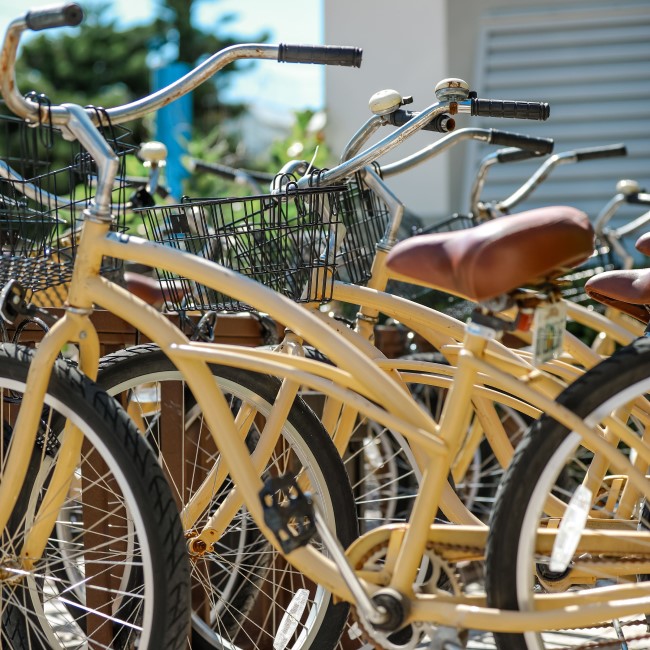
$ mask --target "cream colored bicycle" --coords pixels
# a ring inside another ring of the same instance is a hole
[[[525,401],[533,402],[580,434],[588,447],[607,457],[640,495],[648,492],[646,477],[580,418],[526,384],[545,383],[544,375],[527,364],[492,353],[488,344],[498,322],[485,312],[467,331],[454,380],[440,424],[434,423],[401,386],[350,343],[346,334],[333,338],[328,324],[272,291],[236,273],[171,248],[110,232],[109,197],[114,178],[113,157],[85,110],[72,106],[44,108],[19,96],[11,75],[2,80],[3,95],[13,110],[33,120],[51,121],[81,142],[98,162],[97,198],[86,214],[69,293],[70,308],[51,330],[31,359],[30,373],[8,387],[23,392],[0,487],[2,527],[5,531],[29,462],[55,358],[65,341],[79,345],[81,368],[92,375],[97,364],[97,340],[87,316],[95,302],[133,323],[159,344],[185,378],[219,450],[219,461],[191,500],[183,505],[183,520],[190,535],[187,548],[195,562],[211,552],[243,502],[261,532],[295,567],[338,598],[354,603],[366,635],[386,647],[414,647],[427,638],[432,642],[450,626],[516,632],[595,623],[639,611],[643,583],[592,591],[588,589],[553,595],[532,611],[509,614],[481,606],[484,600],[463,593],[451,566],[483,557],[485,526],[430,526],[443,496],[451,500],[446,480],[451,455],[466,431],[467,403],[485,374]],[[276,399],[251,458],[245,422],[233,421],[231,410],[213,379],[210,362],[285,377],[281,390],[290,393],[305,384],[402,434],[422,452],[424,461],[421,487],[408,525],[383,526],[365,535],[343,553],[327,525],[327,502],[317,500],[314,511],[298,489],[302,481],[290,475],[270,476],[265,486],[259,478],[286,415],[278,412],[283,399]],[[536,301],[553,303],[554,289],[546,281],[592,252],[592,232],[583,214],[560,208],[535,215],[515,216],[464,233],[465,241],[453,234],[433,242],[423,239],[415,260],[448,245],[457,251],[459,262],[471,262],[468,276],[440,275],[435,268],[423,279],[424,267],[404,265],[397,247],[393,252],[394,272],[404,279],[422,281],[484,302],[505,293],[526,310]],[[337,368],[289,355],[189,342],[158,313],[98,275],[102,255],[120,259],[133,259],[191,277],[196,282],[244,301],[291,325],[299,336],[317,345],[337,364]],[[29,531],[19,553],[3,558],[3,586],[14,590],[33,561],[38,567],[60,506],[70,491],[70,484],[55,472],[33,519],[40,524]],[[380,155],[444,111],[544,116],[544,106],[472,99],[451,95],[430,107],[383,142],[351,160],[340,172],[344,174]],[[181,84],[199,80],[239,56],[276,58],[277,46],[238,46],[216,55]],[[471,281],[480,279],[485,254],[522,251],[526,265],[499,264],[500,273],[475,292]],[[90,431],[93,425],[65,412],[69,423],[60,439],[62,458],[78,457],[77,430]],[[179,92],[179,85],[144,102],[107,112],[117,122],[162,104]],[[328,234],[336,231],[336,188],[307,190],[310,207],[323,194],[328,200],[314,211],[328,216]],[[18,37],[28,23],[21,18],[10,25],[2,56],[3,69],[12,70]],[[589,527],[582,535],[576,551],[598,552],[611,537]],[[199,530],[192,527],[205,513],[205,505],[230,474],[234,486],[217,505]],[[642,544],[648,533],[614,521],[610,528],[619,543],[624,533],[630,545]],[[638,463],[649,457],[647,450],[620,424],[614,433],[638,450]],[[542,280],[543,294],[520,293],[512,287],[531,280]],[[531,240],[530,233],[559,242],[542,259],[536,254],[540,239]],[[561,536],[549,527],[536,542],[543,550]],[[317,530],[327,555],[316,546],[301,543]],[[602,606],[602,597],[610,592],[620,596],[618,603]],[[550,501],[559,518],[567,507],[560,498]],[[322,285],[323,269],[311,265],[316,285]],[[622,570],[616,558],[605,566],[612,574]],[[47,12],[43,24],[56,24],[61,18]],[[14,293],[6,304],[20,305]],[[42,13],[28,19],[36,25]],[[315,236],[323,245],[330,239]]]

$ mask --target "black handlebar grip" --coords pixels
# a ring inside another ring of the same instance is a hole
[[[645,206],[650,205],[650,194],[646,192],[643,191],[627,196],[626,199],[628,203],[638,205],[643,205]]]
[[[507,146],[534,152],[537,154],[547,154],[553,152],[554,139],[533,137],[527,135],[498,130],[494,129],[490,129],[491,134],[490,139],[490,143],[502,146]]]
[[[503,149],[496,152],[496,156],[497,162],[502,163],[514,162],[521,161],[540,156],[545,154],[536,151],[526,150],[514,147],[516,148]]]
[[[83,10],[77,3],[70,3],[69,4],[52,6],[40,9],[30,10],[25,16],[25,21],[28,28],[33,31],[39,31],[50,28],[62,27],[69,26],[70,27],[79,25],[83,19]]]
[[[196,159],[191,159],[193,168],[198,171],[208,172],[234,181],[240,174],[250,178],[259,183],[268,183],[273,181],[276,176],[275,174],[256,171],[233,168],[223,164],[208,162]]]
[[[625,144],[614,144],[616,145],[611,145],[587,148],[578,150],[575,151],[576,161],[592,160],[594,159],[614,157],[625,156],[627,155],[627,150]]]
[[[545,121],[550,115],[550,107],[548,103],[542,102],[533,102],[502,100],[479,99],[471,99],[471,115],[477,116],[521,119],[536,120]]]
[[[278,52],[278,62],[285,62],[313,64],[335,65],[353,67],[360,67],[362,59],[362,48],[343,46],[324,46],[306,45],[280,44]]]
[[[440,114],[435,117],[420,129],[441,133],[447,133],[452,132],[455,128],[455,121],[449,114]],[[419,113],[403,109],[399,109],[386,116],[389,123],[395,126],[402,126],[419,115]]]

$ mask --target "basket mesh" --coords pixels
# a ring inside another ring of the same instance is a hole
[[[60,287],[70,280],[76,251],[78,232],[82,213],[94,196],[97,176],[96,166],[91,156],[76,143],[65,142],[58,131],[47,125],[28,127],[24,121],[9,115],[0,114],[0,244],[2,251],[0,262],[0,286],[12,279],[17,279],[27,291],[28,297],[37,304],[52,306],[46,290],[57,286],[58,304],[67,292]],[[102,129],[102,133],[118,156],[121,164],[113,194],[115,229],[124,230],[126,189],[124,169],[125,155],[136,149],[129,142],[130,132],[122,127],[110,126]],[[101,270],[104,275],[119,273],[122,264],[119,260],[106,259]]]
[[[338,276],[340,280],[362,286],[371,278],[370,272],[375,255],[375,247],[384,235],[391,216],[388,206],[376,193],[367,186],[360,174],[356,174],[347,181],[347,188],[342,197],[342,216],[346,231],[338,256]]]
[[[337,231],[341,224],[339,202],[343,187],[299,190],[290,186],[281,193],[234,199],[184,200],[181,204],[136,210],[142,215],[147,235],[152,240],[202,257],[243,274],[298,302],[326,302],[331,299],[331,283],[328,278],[335,270],[335,252],[337,248]],[[166,270],[156,269],[165,298],[165,307],[170,311],[189,310],[248,311],[254,307]]]

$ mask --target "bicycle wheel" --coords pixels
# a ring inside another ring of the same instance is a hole
[[[602,598],[618,599],[614,594],[606,595],[608,585],[647,583],[650,577],[650,525],[644,500],[621,475],[615,473],[604,463],[592,462],[595,456],[580,444],[580,437],[555,421],[545,416],[535,423],[520,445],[504,479],[490,525],[487,553],[487,599],[491,606],[513,610],[533,610],[536,593],[569,591],[577,596],[589,596],[593,587],[605,587]],[[648,403],[643,399],[650,390],[650,339],[643,338],[623,349],[588,372],[562,393],[557,400],[588,422],[602,425],[604,416],[613,412],[637,433],[639,446],[650,422]],[[598,625],[571,631],[496,635],[499,650],[516,650],[564,647],[648,648],[650,644],[648,629],[650,603],[641,599],[638,615],[619,620],[601,621]],[[599,531],[639,531],[639,540],[632,547],[622,544],[607,552],[597,550],[606,536]],[[557,542],[545,550],[538,543],[538,529],[560,527]],[[629,446],[618,444],[618,448],[636,462],[638,470],[647,475],[648,467]],[[617,438],[610,437],[611,444],[617,444]],[[604,434],[614,436],[611,428]]]
[[[41,415],[37,440],[31,456],[27,476],[2,537],[0,573],[2,628],[0,640],[1,648],[34,649],[95,647],[116,648],[184,648],[189,624],[189,562],[175,503],[156,459],[122,409],[98,387],[62,360],[54,366]],[[39,522],[38,509],[56,467],[71,460],[59,458],[65,420],[70,419],[83,434],[82,454],[65,477],[66,497],[58,513],[44,553],[31,570],[24,570],[21,552],[25,537]],[[3,475],[13,441],[13,426],[24,393],[32,352],[19,346],[0,344],[0,401],[2,433],[0,440],[0,469]]]
[[[192,573],[193,648],[292,648],[334,648],[347,618],[348,605],[334,605],[330,594],[293,569],[260,534],[245,509],[241,508],[213,550],[194,562]],[[155,448],[179,499],[184,503],[195,493],[219,457],[200,410],[178,371],[156,345],[142,345],[107,356],[102,360],[98,382],[126,405]],[[340,459],[320,422],[309,408],[297,399],[282,430],[282,437],[264,471],[266,477],[290,473],[305,482],[312,497],[320,506],[344,547],[356,537],[357,527],[352,496]],[[277,380],[238,369],[214,366],[212,372],[235,412],[251,407],[256,414],[245,440],[252,452],[280,387]],[[228,479],[217,492],[195,527],[199,529],[229,491],[231,484]]]

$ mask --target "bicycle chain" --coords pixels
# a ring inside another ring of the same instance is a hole
[[[596,642],[579,646],[571,646],[569,650],[590,650],[610,647],[621,648],[621,640],[617,638],[608,641]],[[627,643],[629,643],[646,639],[650,639],[650,633],[646,634],[623,639]],[[625,623],[625,626],[643,624],[647,625],[646,621],[633,621]]]
[[[372,635],[372,631],[366,628],[361,617],[357,615],[356,607],[351,604],[350,617],[360,631],[360,638],[376,650],[385,650],[384,646],[378,644]],[[480,547],[429,542],[426,550],[432,551],[438,555],[445,550],[459,551],[476,555],[484,554],[484,549]],[[610,647],[620,647],[621,639],[612,639],[587,643],[579,646],[565,646],[566,650],[597,650]],[[640,557],[617,558],[616,556],[601,556],[597,558],[580,558],[580,564],[597,564],[615,560],[619,563],[635,563],[644,558]],[[377,554],[381,549],[386,547],[385,543],[376,546],[369,550],[365,555],[358,559],[355,568],[361,568],[369,558]],[[637,620],[623,622],[621,627],[627,627],[641,625],[649,626],[650,624],[646,619]],[[627,643],[650,639],[650,633],[624,639]],[[611,624],[596,625],[581,627],[582,630],[592,630],[613,628]]]

